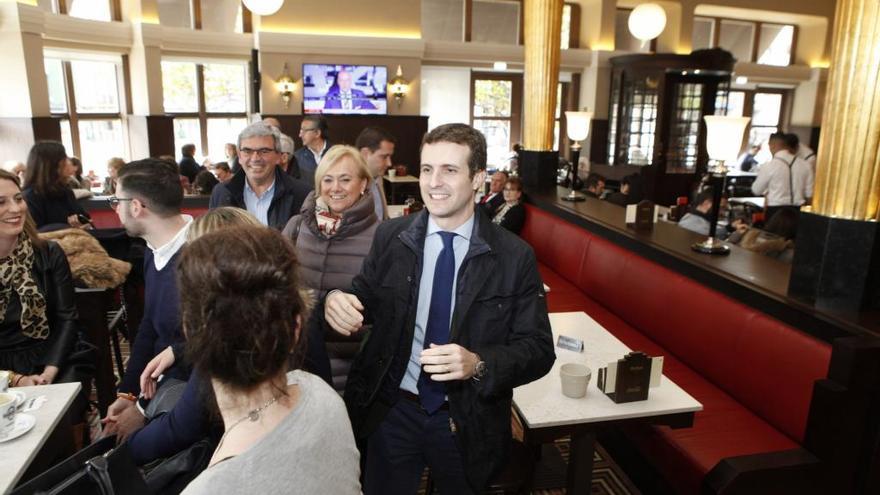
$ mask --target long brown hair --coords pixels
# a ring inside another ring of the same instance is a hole
[[[28,156],[25,183],[39,194],[45,196],[55,196],[62,195],[68,187],[66,183],[62,182],[59,170],[59,163],[68,157],[62,143],[55,141],[42,141],[33,145]]]
[[[41,246],[46,242],[41,238],[39,236],[35,224],[27,208],[24,213],[25,219],[23,230],[31,241],[36,246]],[[3,169],[0,169],[0,180],[7,180],[15,184],[19,191],[21,191],[21,185],[18,176]]]

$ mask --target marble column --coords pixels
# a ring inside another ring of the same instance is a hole
[[[554,124],[559,67],[561,23],[563,0],[524,0],[524,45],[525,50],[523,146],[519,161],[520,173],[527,188],[536,189],[550,188],[554,185],[559,154],[553,150]]]
[[[875,0],[839,0],[836,7],[831,60],[818,155],[813,205],[805,208],[801,215],[789,288],[790,294],[809,298],[819,307],[847,311],[880,307],[880,174],[880,46],[880,4]]]

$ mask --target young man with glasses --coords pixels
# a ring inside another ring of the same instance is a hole
[[[147,159],[125,164],[119,171],[115,195],[108,199],[129,236],[143,238],[149,248],[145,254],[144,267],[145,298],[144,313],[124,376],[118,388],[118,399],[109,407],[105,425],[105,435],[116,433],[121,441],[144,425],[144,415],[136,405],[140,391],[139,378],[148,361],[168,347],[182,344],[184,340],[180,325],[179,300],[175,275],[176,260],[185,240],[192,217],[180,214],[183,197],[176,165],[155,159]],[[190,371],[181,366],[175,366],[165,371],[165,377],[187,380]]]
[[[250,124],[241,132],[238,139],[240,170],[228,182],[219,184],[213,189],[209,207],[232,206],[247,210],[252,214],[264,225],[281,230],[292,216],[298,214],[301,206],[310,189],[307,184],[284,173],[279,166],[282,157],[281,148],[281,134],[278,129],[263,122]]]
[[[319,115],[308,115],[303,118],[300,129],[299,136],[302,141],[304,146],[294,153],[299,171],[299,177],[308,185],[310,189],[314,187],[315,182],[314,177],[317,166],[324,154],[332,145],[328,139],[328,125],[326,119]]]

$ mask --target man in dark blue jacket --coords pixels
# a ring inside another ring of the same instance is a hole
[[[423,138],[419,187],[427,210],[381,223],[360,274],[354,279],[351,294],[335,290],[326,297],[325,317],[333,329],[345,335],[358,331],[366,321],[374,325],[352,367],[344,396],[356,436],[366,447],[365,494],[415,494],[426,463],[442,493],[481,493],[506,463],[511,442],[511,404],[513,388],[541,377],[550,370],[555,358],[543,286],[532,249],[519,238],[495,224],[474,202],[474,191],[484,184],[486,163],[486,141],[480,132],[465,124],[449,124],[435,128]]]
[[[217,185],[212,192],[209,207],[232,206],[245,209],[256,217],[263,224],[281,231],[292,216],[298,214],[304,200],[311,189],[302,181],[295,179],[282,171],[278,165],[282,157],[281,148],[281,135],[278,129],[262,122],[249,125],[241,132],[238,139],[241,168],[228,182]]]
[[[145,287],[144,314],[134,342],[125,373],[119,386],[119,397],[108,409],[105,431],[109,434],[116,433],[122,440],[144,424],[144,416],[135,404],[140,391],[140,376],[148,362],[163,350],[184,341],[180,323],[179,302],[175,273],[176,260],[185,242],[187,229],[192,218],[180,213],[183,197],[176,166],[152,158],[125,164],[119,171],[116,194],[109,199],[128,235],[145,239],[149,248],[145,255],[144,277]],[[190,370],[179,364],[166,371],[166,377],[187,380]]]

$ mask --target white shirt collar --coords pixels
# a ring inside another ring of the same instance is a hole
[[[275,177],[273,173],[273,178],[272,182],[268,188],[261,195],[257,195],[255,191],[251,187],[247,179],[245,181],[245,191],[246,191],[254,195],[258,200],[263,198],[266,194],[273,193],[275,184]]]
[[[464,239],[469,242],[472,234],[476,213],[475,211],[470,217],[470,218],[457,228],[452,231],[453,232]],[[426,236],[428,236],[437,232],[444,231],[436,222],[433,216],[429,215]]]
[[[152,250],[154,257],[154,264],[157,270],[162,270],[170,260],[185,243],[188,230],[194,218],[189,215],[181,215],[185,222],[185,224],[171,240],[161,247],[155,248],[147,242],[147,246]]]

